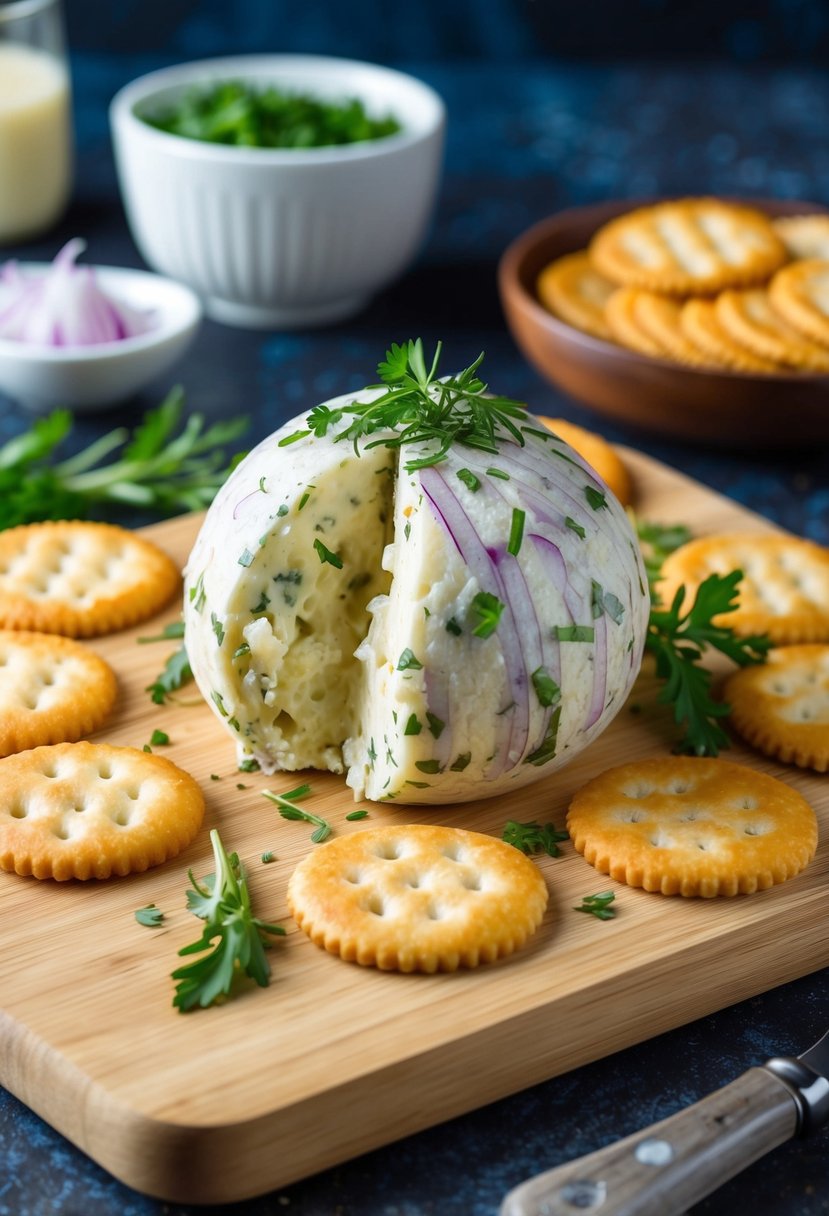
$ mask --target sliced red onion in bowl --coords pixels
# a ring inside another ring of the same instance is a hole
[[[0,338],[26,344],[57,348],[108,344],[143,334],[153,328],[153,316],[109,295],[99,286],[93,268],[76,266],[76,261],[87,245],[81,238],[73,238],[63,247],[49,267],[43,272],[25,273],[15,261],[5,264],[0,270]]]

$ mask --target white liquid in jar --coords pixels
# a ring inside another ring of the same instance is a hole
[[[70,93],[68,72],[60,61],[49,53],[12,43],[0,43],[0,241],[17,240],[46,229],[59,218],[68,198],[71,172]]]

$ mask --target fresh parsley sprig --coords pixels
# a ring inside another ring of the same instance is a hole
[[[320,437],[345,422],[333,439],[350,441],[359,456],[361,442],[382,431],[384,435],[365,443],[366,450],[380,445],[394,450],[406,444],[423,443],[429,447],[424,454],[406,462],[407,472],[440,463],[454,443],[496,454],[499,440],[509,438],[522,447],[525,441],[518,423],[526,419],[526,405],[507,397],[487,395],[487,385],[477,375],[484,353],[457,375],[437,378],[442,345],[439,341],[428,368],[421,338],[400,344],[393,343],[378,367],[379,383],[368,388],[384,390],[372,400],[354,402],[341,408],[317,407],[306,418],[308,429],[294,432],[279,442],[283,447],[310,434]]]
[[[172,699],[171,694],[193,679],[193,675],[186,649],[184,643],[168,657],[162,670],[156,678],[145,690],[150,693],[153,704],[163,704],[168,698]]]
[[[180,967],[171,974],[177,982],[173,1004],[183,1012],[199,1007],[205,1008],[221,997],[229,996],[235,979],[245,973],[261,987],[267,986],[270,978],[270,966],[265,953],[271,937],[285,934],[284,927],[264,922],[253,915],[245,871],[236,853],[227,855],[217,830],[210,832],[216,868],[215,873],[207,876],[199,884],[191,870],[187,872],[192,886],[187,892],[187,909],[206,922],[200,939],[178,951],[181,956],[196,954],[203,956]]]
[[[771,644],[765,636],[738,637],[729,626],[713,625],[713,617],[733,610],[738,601],[738,586],[744,574],[738,569],[725,576],[713,574],[698,587],[694,601],[685,613],[686,588],[679,588],[670,607],[660,604],[658,587],[664,558],[691,539],[691,532],[684,524],[663,525],[644,522],[633,518],[648,577],[651,605],[645,649],[655,657],[657,677],[665,682],[657,700],[673,706],[675,722],[686,729],[675,751],[702,756],[716,756],[730,741],[718,722],[730,712],[730,705],[711,698],[712,673],[701,665],[707,647],[713,647],[740,666],[764,662]]]
[[[568,832],[557,830],[551,822],[542,826],[538,822],[524,823],[508,820],[503,830],[502,839],[528,855],[533,853],[544,852],[550,856],[557,857],[562,854],[557,844],[569,838]]]
[[[269,790],[263,790],[262,794],[272,802],[276,804],[282,817],[288,820],[308,822],[316,827],[310,839],[315,843],[320,843],[329,837],[332,831],[332,826],[328,821],[295,805],[296,801],[305,797],[311,792],[310,785],[305,784],[281,795]]]
[[[734,610],[738,600],[738,585],[743,576],[739,569],[724,576],[712,574],[700,584],[693,602],[687,611],[683,612],[687,589],[679,587],[669,608],[652,603],[645,647],[655,658],[657,677],[666,682],[658,697],[659,702],[673,705],[676,724],[685,726],[685,732],[675,750],[700,756],[716,756],[720,748],[729,747],[729,739],[717,721],[731,712],[728,703],[715,701],[709,693],[713,674],[701,665],[706,647],[712,647],[740,666],[763,662],[772,643],[764,636],[739,637],[730,628],[713,624],[713,617]]]
[[[652,599],[657,599],[656,584],[660,578],[663,562],[668,555],[691,539],[692,534],[687,526],[680,524],[666,525],[639,520],[633,517],[634,523],[639,541]]]
[[[50,519],[85,518],[101,503],[125,504],[163,515],[207,507],[239,457],[227,460],[223,448],[238,438],[248,424],[244,417],[206,425],[202,414],[193,413],[182,422],[184,398],[181,388],[174,388],[157,409],[148,412],[132,433],[126,426],[114,429],[77,454],[57,463],[51,458],[73,427],[72,413],[61,409],[35,421],[31,429],[0,446],[0,529]],[[114,461],[102,463],[117,448],[121,451]]]

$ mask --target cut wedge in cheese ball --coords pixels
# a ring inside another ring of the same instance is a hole
[[[239,761],[256,760],[265,772],[314,768],[345,773],[356,797],[412,803],[456,802],[489,796],[538,780],[565,763],[601,733],[622,705],[639,670],[650,605],[639,548],[623,508],[576,451],[521,409],[484,427],[482,447],[476,441],[480,420],[446,435],[418,424],[380,430],[373,415],[358,438],[353,419],[393,395],[374,389],[331,401],[280,429],[245,457],[213,502],[188,562],[185,595],[186,648],[200,690],[237,742]],[[482,384],[473,404],[479,413],[488,407]],[[457,379],[427,384],[430,398]]]

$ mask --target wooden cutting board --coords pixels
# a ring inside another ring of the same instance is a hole
[[[543,926],[524,950],[499,964],[446,976],[384,974],[342,962],[313,946],[288,918],[284,890],[293,865],[312,847],[309,824],[284,821],[259,791],[292,789],[298,779],[237,773],[231,740],[190,687],[177,705],[154,706],[145,690],[176,643],[136,644],[178,614],[175,605],[141,628],[93,643],[119,673],[118,714],[98,739],[142,747],[157,727],[170,734],[168,756],[201,780],[208,806],[204,829],[183,856],[149,873],[105,882],[55,884],[0,873],[0,1081],[115,1176],[141,1191],[179,1202],[228,1202],[268,1191],[829,964],[829,921],[825,909],[829,845],[827,778],[767,761],[736,744],[728,756],[783,778],[809,797],[821,820],[822,840],[816,859],[800,877],[752,897],[706,901],[664,897],[622,887],[596,872],[565,842],[563,857],[538,859],[552,893]],[[269,989],[254,988],[223,1006],[181,1015],[171,1005],[177,950],[199,936],[199,922],[184,908],[188,866],[200,877],[213,869],[207,829],[215,826],[248,865],[255,910],[266,920],[283,922],[289,932],[270,954],[274,974]],[[344,833],[386,821],[434,821],[500,835],[507,818],[562,824],[569,797],[588,777],[611,765],[670,751],[675,736],[669,713],[655,704],[656,684],[645,671],[626,706],[603,736],[564,770],[507,798],[432,810],[371,805],[365,823],[344,821],[354,804],[341,778],[313,773],[311,807]],[[637,512],[646,521],[690,523],[696,532],[770,529],[770,525],[673,471],[628,450],[638,490]],[[199,522],[184,516],[147,531],[183,564]],[[615,887],[618,916],[608,923],[572,911],[583,896]],[[165,912],[162,928],[138,925],[133,911],[150,902]],[[277,862],[261,864],[263,851],[274,850]]]

